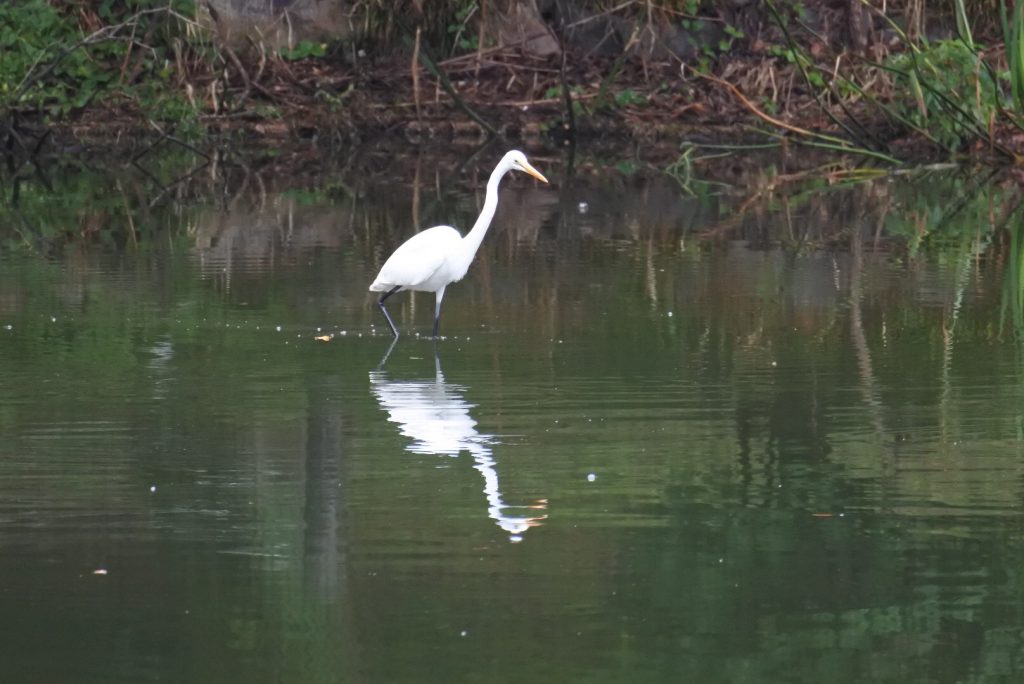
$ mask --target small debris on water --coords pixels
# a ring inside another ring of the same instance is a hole
[[[578,209],[579,213],[583,214],[585,213],[589,210],[589,206],[587,202],[579,202],[578,207]]]
[[[278,325],[274,327],[277,332],[281,332],[282,328],[282,326],[281,325]]]
[[[595,473],[588,473],[587,478],[588,482],[593,482],[597,479],[595,478],[597,477]]]
[[[314,337],[315,340],[324,342],[328,342],[332,339],[333,335],[319,335]]]
[[[461,630],[460,635],[461,637],[465,637],[468,635],[468,631],[466,630]]]
[[[104,568],[98,568],[92,571],[92,575],[104,576],[108,574],[108,570]]]
[[[157,487],[156,485],[152,485],[148,488],[151,493],[155,493],[157,491]]]

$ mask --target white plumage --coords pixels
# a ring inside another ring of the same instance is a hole
[[[492,173],[487,184],[484,206],[472,229],[464,237],[452,226],[435,226],[413,236],[397,248],[384,264],[368,290],[386,293],[380,299],[378,304],[396,338],[400,335],[384,304],[387,298],[401,290],[435,292],[435,310],[433,334],[437,338],[441,304],[446,286],[463,279],[493,218],[498,203],[498,187],[503,176],[510,170],[523,171],[546,183],[546,178],[530,164],[522,152],[514,150],[505,154]]]

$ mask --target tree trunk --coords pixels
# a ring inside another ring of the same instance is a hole
[[[854,52],[864,53],[871,42],[872,24],[871,19],[861,0],[849,0],[848,8],[849,30],[849,45]]]
[[[546,56],[558,53],[559,44],[541,17],[535,0],[483,0],[484,10],[485,34],[500,45],[519,46],[527,55]]]

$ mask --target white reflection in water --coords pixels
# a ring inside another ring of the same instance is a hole
[[[539,526],[546,517],[547,501],[542,499],[528,506],[510,506],[504,502],[500,489],[499,476],[492,446],[499,443],[495,436],[479,433],[469,410],[474,407],[463,399],[466,387],[445,382],[439,360],[435,355],[435,378],[431,380],[392,380],[380,367],[369,374],[372,391],[391,421],[399,425],[401,434],[412,439],[406,450],[418,454],[457,456],[466,450],[474,459],[474,466],[483,476],[489,516],[504,530],[509,533],[511,541],[519,541],[523,533],[531,527]],[[527,510],[529,515],[514,515],[509,512]]]

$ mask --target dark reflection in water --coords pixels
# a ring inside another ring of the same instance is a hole
[[[547,500],[541,499],[528,506],[509,506],[502,498],[496,460],[492,454],[498,441],[494,435],[480,434],[476,428],[477,423],[470,415],[471,405],[462,398],[467,388],[446,382],[435,350],[435,374],[432,380],[392,380],[383,369],[387,355],[378,369],[369,373],[371,390],[391,422],[398,424],[401,433],[413,441],[406,447],[411,453],[453,457],[468,451],[474,462],[474,466],[483,477],[488,514],[500,528],[509,533],[511,541],[521,541],[523,533],[532,527],[539,526],[546,517]],[[390,354],[397,340],[387,349]]]
[[[369,150],[304,179],[276,166],[208,168],[187,183],[156,188],[131,174],[54,173],[53,192],[25,176],[0,208],[0,681],[391,682],[448,681],[1021,682],[1024,543],[1024,225],[1014,178],[928,171],[859,182],[787,157],[710,170],[725,186],[681,184],[640,164],[635,154],[578,159],[571,180],[557,155],[530,154],[555,187],[508,182],[496,222],[468,276],[446,295],[445,341],[402,337],[382,366],[390,337],[366,288],[385,256],[418,226],[471,223],[492,161],[485,153],[467,163]],[[429,331],[431,299],[410,295],[394,307],[403,331]],[[181,173],[153,165],[150,173],[168,183]]]

